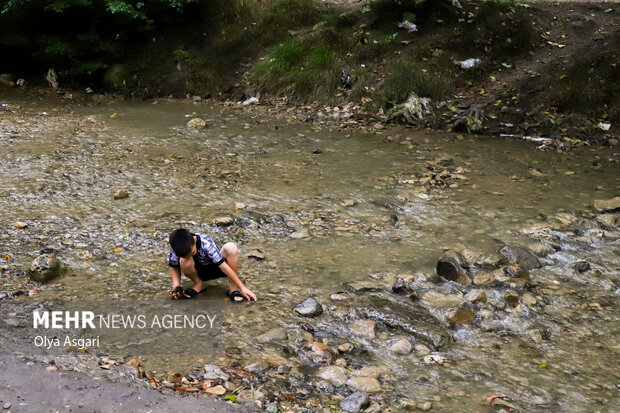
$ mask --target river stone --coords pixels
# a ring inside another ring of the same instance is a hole
[[[351,349],[352,347],[351,343],[347,343],[344,343],[338,346],[337,349],[340,353],[345,353]]]
[[[556,250],[551,246],[545,243],[539,242],[535,242],[528,245],[528,248],[534,252],[534,253],[540,257],[545,257],[551,254],[555,253]]]
[[[447,250],[439,260],[436,267],[437,274],[443,278],[448,280],[457,282],[463,285],[467,286],[471,284],[471,280],[468,276],[466,270],[463,266],[462,261],[459,256],[455,251]]]
[[[390,347],[390,351],[393,353],[400,354],[410,354],[413,348],[412,344],[406,339],[400,339],[392,344]]]
[[[359,412],[363,409],[369,406],[370,402],[369,397],[367,393],[363,391],[358,391],[348,396],[340,402],[340,407],[344,412],[355,413]]]
[[[239,392],[235,400],[235,402],[240,403],[248,402],[249,401],[261,401],[261,402],[265,399],[265,395],[261,392],[257,390],[246,389]]]
[[[372,377],[353,377],[348,380],[346,384],[354,389],[366,392],[377,392],[381,391],[381,384],[376,378]]]
[[[484,272],[485,273],[479,273],[475,275],[473,281],[475,285],[488,285],[492,284],[496,281],[494,276],[493,274]]]
[[[347,283],[344,285],[353,291],[353,292],[358,293],[376,291],[381,291],[387,289],[388,285],[382,282],[378,281],[359,281],[357,282]]]
[[[486,302],[487,300],[487,295],[485,291],[483,290],[477,289],[469,292],[465,297],[466,300],[472,303],[481,302]]]
[[[234,223],[234,219],[231,217],[226,216],[224,217],[217,217],[213,219],[213,223],[220,226],[226,226],[230,225]]]
[[[248,259],[249,258],[252,258],[258,260],[264,260],[267,258],[266,257],[262,251],[258,249],[256,249],[251,251],[247,254]]]
[[[591,267],[589,263],[585,261],[580,261],[572,263],[571,266],[573,269],[579,273],[582,273],[588,271]]]
[[[460,306],[463,302],[463,297],[456,295],[446,295],[440,292],[436,291],[429,291],[423,295],[421,299],[423,303],[431,307],[438,308],[454,308]]]
[[[129,197],[129,192],[125,189],[120,189],[114,194],[113,198],[116,200],[124,199]]]
[[[303,346],[300,352],[300,358],[303,363],[310,365],[329,365],[333,363],[334,359],[334,355],[332,350],[326,345],[320,342],[312,342]]]
[[[427,355],[431,353],[431,350],[425,345],[421,343],[417,343],[414,347],[416,354],[423,356]]]
[[[282,341],[287,339],[287,333],[285,329],[280,327],[275,327],[260,335],[256,338],[259,343],[269,343],[277,341]]]
[[[363,368],[351,371],[351,375],[355,377],[368,377],[379,378],[381,374],[378,368],[376,367],[363,367]]]
[[[506,244],[499,252],[505,257],[509,260],[510,264],[518,264],[523,269],[527,271],[542,267],[537,257],[528,249],[524,247],[517,244]]]
[[[304,316],[311,317],[319,315],[323,313],[323,308],[321,304],[313,298],[311,297],[305,300],[299,304],[295,307],[295,311],[300,315]]]
[[[201,129],[206,127],[206,122],[202,119],[198,118],[194,118],[187,122],[187,128],[192,129]]]
[[[264,360],[260,360],[255,362],[254,362],[247,365],[243,367],[243,369],[251,373],[256,374],[261,374],[268,370],[270,368],[270,364],[266,361]]]
[[[600,215],[597,218],[598,221],[605,225],[613,227],[620,225],[620,214],[618,213],[614,214],[608,213]]]
[[[308,238],[309,236],[308,230],[304,229],[299,229],[301,230],[296,231],[289,236],[294,239],[299,239]]]
[[[424,308],[415,302],[408,300],[395,300],[392,294],[389,299],[379,295],[369,294],[364,296],[356,303],[357,307],[352,309],[358,317],[373,320],[402,333],[412,335],[425,343],[435,347],[443,347],[453,340],[450,333],[442,323]]]
[[[512,306],[516,306],[518,304],[519,300],[519,296],[517,292],[511,289],[505,291],[504,295],[504,299],[506,303]]]
[[[597,211],[602,212],[610,212],[620,208],[620,197],[615,197],[615,198],[603,200],[595,200],[594,202],[594,206]]]
[[[376,322],[371,320],[359,320],[350,324],[349,328],[353,334],[362,336],[368,338],[376,338]]]
[[[317,374],[319,377],[337,386],[344,385],[347,381],[346,371],[343,367],[335,366],[329,366],[319,369]]]
[[[537,303],[537,299],[531,294],[530,293],[526,293],[521,297],[521,301],[525,304],[529,306],[532,306],[536,304]]]
[[[43,283],[59,277],[67,273],[68,267],[52,254],[44,254],[39,256],[32,262],[31,267],[28,273],[29,277],[34,281]]]
[[[11,402],[7,402],[3,405],[3,409],[7,409],[11,408],[12,404]]]
[[[460,324],[464,324],[470,322],[476,318],[476,314],[474,310],[470,308],[464,307],[456,309],[452,309],[447,312],[445,316],[449,324],[453,327]]]
[[[300,328],[295,328],[297,329],[292,329],[287,331],[287,338],[288,342],[297,347],[309,342],[313,342],[314,339],[312,334]]]
[[[226,381],[230,379],[229,375],[221,370],[220,367],[212,363],[205,365],[204,379],[211,380],[215,380],[217,379]]]

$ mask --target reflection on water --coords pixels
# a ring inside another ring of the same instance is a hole
[[[595,199],[619,195],[620,175],[610,153],[590,147],[577,154],[541,153],[530,143],[492,138],[454,139],[453,135],[425,133],[393,128],[380,135],[288,125],[235,112],[222,112],[184,103],[132,103],[93,108],[76,108],[62,129],[53,124],[63,119],[40,117],[19,123],[24,132],[2,134],[0,195],[4,228],[19,220],[29,222],[27,230],[7,229],[0,240],[0,251],[24,266],[43,249],[51,249],[72,267],[74,273],[40,290],[38,298],[101,299],[161,299],[170,285],[167,263],[167,233],[180,225],[211,234],[218,244],[234,240],[241,246],[240,275],[260,298],[253,305],[236,305],[225,301],[223,283],[213,282],[204,297],[224,300],[224,352],[212,361],[244,364],[261,359],[295,362],[296,356],[256,342],[256,336],[274,327],[294,327],[293,307],[309,295],[328,305],[330,293],[341,290],[343,282],[367,280],[371,274],[433,273],[436,260],[444,248],[469,248],[490,254],[507,242],[528,242],[520,230],[561,212],[587,209]],[[505,393],[515,400],[526,400],[531,409],[572,411],[603,410],[617,399],[618,242],[597,238],[597,244],[564,242],[562,250],[551,257],[561,265],[533,273],[544,308],[524,314],[527,308],[507,312],[505,318],[484,320],[483,327],[452,330],[456,341],[444,354],[451,361],[447,367],[429,366],[414,355],[394,357],[376,340],[362,358],[366,364],[385,366],[384,389],[391,399],[431,400],[438,410],[485,411],[484,398],[489,393]],[[426,191],[418,179],[438,161],[467,178],[453,181],[448,189]],[[149,356],[146,361],[153,370],[195,371],[206,358]],[[579,280],[568,276],[566,268],[574,261],[586,258],[605,268],[606,283],[583,274]],[[210,126],[202,132],[185,131],[186,115],[199,110]],[[527,332],[535,329],[551,334],[553,341],[532,342]],[[228,228],[212,225],[213,218],[230,215],[237,221]],[[267,258],[263,261],[248,259],[246,253],[259,248]],[[128,199],[114,200],[113,194],[122,187],[131,193]],[[319,322],[314,337],[334,333]],[[308,237],[290,238],[291,234],[306,230]],[[594,308],[590,304],[611,301],[610,305]],[[245,203],[245,208],[235,208],[235,202]]]

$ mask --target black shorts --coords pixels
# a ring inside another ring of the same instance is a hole
[[[195,262],[194,265],[201,280],[203,281],[207,281],[220,278],[227,277],[225,273],[221,270],[219,266],[214,264],[205,266]]]

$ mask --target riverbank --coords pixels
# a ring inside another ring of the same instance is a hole
[[[162,33],[149,49],[158,50],[147,58],[138,54],[108,67],[109,76],[96,71],[88,93],[72,84],[69,76],[60,77],[60,88],[67,87],[64,96],[72,100],[82,95],[96,104],[116,98],[103,96],[104,92],[151,98],[171,95],[201,102],[222,101],[234,107],[254,97],[258,102],[258,112],[320,127],[333,125],[346,129],[360,126],[378,131],[399,123],[421,129],[533,139],[544,148],[592,144],[616,146],[619,138],[618,103],[618,30],[620,15],[613,2],[462,2],[461,8],[441,2],[399,2],[398,8],[389,0],[372,3],[331,2],[315,5],[309,1],[266,2],[251,13],[239,12],[237,17],[222,17],[197,38],[194,26]],[[417,26],[398,27],[406,15]],[[35,78],[26,79],[34,88],[41,82]],[[343,69],[349,74],[341,80]]]

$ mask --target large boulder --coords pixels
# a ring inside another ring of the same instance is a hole
[[[409,300],[396,301],[394,298],[386,298],[382,296],[373,294],[369,294],[360,298],[356,304],[358,306],[353,310],[359,319],[373,320],[401,333],[409,334],[430,345],[437,348],[443,347],[452,341],[452,336],[442,323],[425,309],[416,303]]]
[[[31,279],[36,282],[44,283],[59,277],[67,273],[68,267],[61,261],[52,254],[44,254],[37,257],[32,263],[28,274]]]
[[[611,199],[597,200],[594,201],[594,206],[596,210],[600,212],[604,212],[618,210],[620,209],[620,197],[616,197]]]
[[[438,275],[445,279],[456,282],[465,286],[471,285],[471,280],[467,274],[466,266],[459,254],[452,250],[448,250],[442,255],[437,264],[436,270]]]
[[[508,244],[499,251],[503,256],[507,258],[510,264],[518,264],[522,269],[527,271],[538,268],[542,266],[539,260],[533,252],[525,247],[521,246],[517,244]]]

